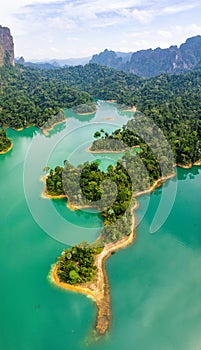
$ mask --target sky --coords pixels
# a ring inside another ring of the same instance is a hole
[[[27,60],[63,59],[74,57],[87,57],[100,52],[106,48],[114,51],[133,52],[138,50],[158,47],[165,48],[171,45],[179,45],[184,42],[189,37],[201,34],[201,0],[195,0],[188,1],[184,0],[73,0],[68,1],[44,0],[6,0],[0,6],[0,25],[9,27],[15,43],[15,57],[23,56]]]

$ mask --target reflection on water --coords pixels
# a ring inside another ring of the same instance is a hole
[[[188,168],[186,172],[184,168],[183,170],[181,167],[181,170],[178,175],[178,179],[181,180],[185,180],[189,178],[190,179],[194,179],[196,175],[199,175],[201,170],[201,168],[197,166],[193,166],[193,167],[189,169]]]

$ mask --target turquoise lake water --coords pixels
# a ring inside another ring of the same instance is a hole
[[[101,128],[110,131],[125,123],[133,115],[129,113],[119,113],[114,104],[102,103],[96,115],[80,117],[67,110],[67,122],[56,126],[47,138],[35,127],[20,131],[7,130],[15,146],[8,154],[0,156],[0,192],[1,196],[0,225],[0,278],[1,282],[0,295],[0,350],[54,350],[58,349],[79,350],[118,350],[122,349],[129,350],[197,350],[201,349],[201,222],[200,218],[201,198],[201,167],[194,167],[190,170],[178,169],[177,177],[167,182],[153,193],[139,198],[140,208],[136,211],[138,219],[137,238],[133,245],[116,253],[107,261],[106,266],[111,290],[112,322],[109,334],[100,341],[87,346],[86,342],[94,325],[96,317],[96,308],[92,300],[83,295],[61,290],[53,285],[48,277],[51,266],[65,247],[84,240],[93,241],[101,231],[102,219],[95,211],[89,210],[73,212],[66,208],[66,200],[48,200],[40,197],[44,185],[40,180],[44,166],[63,165],[63,160],[67,159],[75,165],[87,160],[98,160],[104,169],[120,157],[116,154],[90,154],[85,151],[93,139],[93,133]],[[149,233],[155,212],[163,195],[164,203],[170,203],[174,191],[177,183],[176,197],[171,211],[162,227],[154,233]]]

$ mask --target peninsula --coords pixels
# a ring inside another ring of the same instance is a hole
[[[135,149],[131,148],[134,156],[129,157],[130,151],[118,162],[116,166],[109,165],[106,173],[100,170],[97,162],[86,163],[75,168],[66,160],[63,167],[57,166],[54,170],[50,168],[49,175],[43,178],[45,182],[45,187],[43,191],[43,197],[50,198],[67,198],[69,208],[75,210],[96,205],[104,219],[104,225],[101,234],[94,243],[90,245],[83,243],[63,252],[51,272],[52,280],[57,286],[86,294],[92,298],[95,302],[98,310],[95,328],[96,332],[96,336],[103,335],[108,331],[111,319],[110,292],[105,266],[105,262],[110,255],[116,251],[125,247],[135,241],[136,233],[136,219],[134,211],[138,205],[135,197],[152,191],[163,183],[167,179],[173,177],[175,173],[170,165],[165,177],[160,175],[156,167],[152,175],[143,172],[143,166],[137,157],[135,157]],[[79,259],[75,258],[75,254],[80,249],[82,258],[80,263]],[[110,179],[116,184],[117,193],[113,190]],[[88,255],[84,259],[84,251],[90,251],[90,260]],[[142,182],[138,175],[140,172],[144,178]],[[127,167],[134,172],[133,173],[125,171]],[[89,260],[94,263],[89,265]]]
[[[136,113],[134,118],[128,121],[127,125],[109,134],[102,129],[94,134],[95,139],[92,145],[87,151],[102,153],[111,152],[123,153],[115,166],[109,165],[106,172],[100,171],[98,162],[80,164],[76,168],[67,161],[64,162],[64,167],[58,166],[50,170],[48,175],[44,178],[45,186],[42,196],[52,198],[67,198],[69,209],[76,210],[88,207],[96,207],[104,219],[104,225],[100,235],[95,242],[89,245],[86,242],[63,252],[51,272],[53,282],[60,287],[87,294],[95,301],[98,310],[95,328],[96,336],[104,335],[109,328],[111,319],[110,292],[105,266],[106,259],[114,252],[125,247],[133,242],[136,236],[136,219],[134,210],[137,206],[136,197],[150,192],[167,180],[175,176],[175,158],[163,133],[154,125],[150,125],[150,121],[139,113]],[[186,158],[180,166],[186,167],[201,163],[198,158],[193,164],[192,159],[187,163]],[[141,133],[144,137],[145,141],[138,135],[139,125]],[[75,258],[78,250],[81,258]],[[90,252],[86,256],[84,252]],[[149,146],[146,141],[147,137]]]

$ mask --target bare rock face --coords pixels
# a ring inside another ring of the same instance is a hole
[[[13,39],[10,32],[9,28],[0,26],[0,67],[6,65],[13,65],[14,67],[14,46]]]
[[[118,53],[113,51],[106,50],[98,55],[94,55],[90,61],[90,63],[94,63],[131,73],[138,74],[136,75],[148,78],[159,75],[164,73],[172,74],[187,71],[194,69],[200,69],[201,63],[201,36],[197,34],[197,36],[187,39],[186,42],[179,47],[175,46],[171,46],[166,49],[157,48],[153,50],[152,49],[142,50],[132,53],[128,53],[122,57],[122,53]]]

